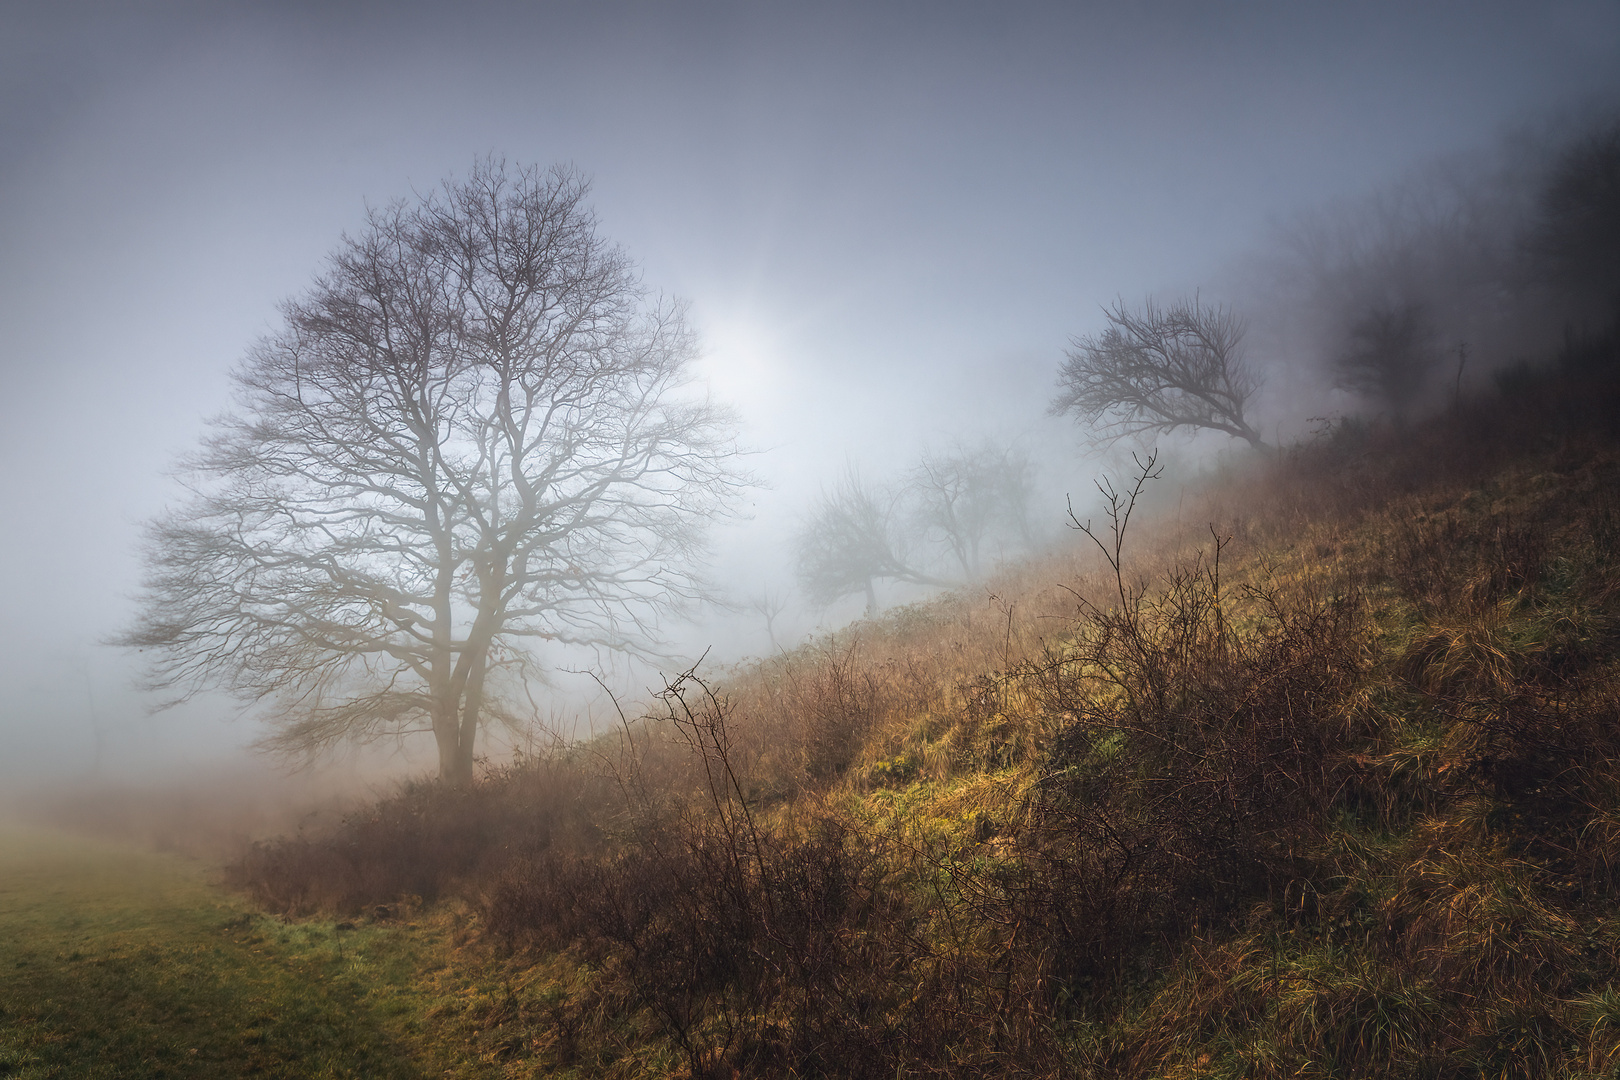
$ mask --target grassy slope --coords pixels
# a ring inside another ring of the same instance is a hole
[[[722,699],[689,692],[629,753],[609,742],[510,771],[465,794],[421,787],[356,820],[332,845],[304,840],[260,850],[237,874],[271,909],[352,909],[399,892],[434,892],[471,901],[497,948],[461,952],[430,1016],[437,1040],[503,1075],[944,1075],[1283,1076],[1612,1075],[1620,1063],[1620,922],[1610,896],[1620,855],[1620,460],[1611,438],[1503,441],[1488,427],[1471,447],[1446,429],[1383,445],[1350,432],[1296,468],[1220,483],[1178,524],[1165,518],[1127,545],[1127,580],[1151,581],[1135,624],[1117,622],[1109,575],[1084,553],[1018,571],[985,597],[945,598],[729,675]],[[478,1003],[456,1004],[457,978],[485,986]],[[1227,537],[1217,586],[1208,522]]]
[[[854,850],[879,853],[885,888],[908,899],[909,922],[859,918],[827,933],[887,940],[826,977],[858,985],[868,954],[893,967],[845,998],[886,1010],[862,1041],[806,1066],[808,1074],[859,1071],[878,1052],[916,1072],[1208,1076],[1613,1074],[1620,1063],[1620,923],[1609,896],[1617,860],[1616,708],[1620,462],[1606,441],[1548,439],[1469,462],[1443,431],[1428,446],[1341,448],[1344,458],[1270,492],[1220,491],[1203,510],[1238,539],[1226,553],[1223,610],[1249,648],[1265,625],[1244,587],[1271,590],[1308,615],[1346,599],[1354,609],[1349,682],[1304,688],[1323,702],[1279,719],[1319,727],[1332,745],[1322,762],[1276,757],[1278,776],[1302,760],[1324,770],[1320,802],[1270,803],[1277,819],[1236,826],[1226,850],[1207,841],[1197,787],[1265,787],[1266,780],[1176,771],[1140,745],[1176,729],[1111,706],[1108,679],[1075,686],[1067,701],[1040,684],[1055,655],[1073,663],[1087,618],[1054,613],[1026,583],[998,591],[1035,610],[1007,620],[1002,642],[961,643],[990,629],[953,602],[899,615],[847,644],[841,687],[829,696],[865,718],[821,800],[771,797],[772,767],[755,762],[764,820],[822,815],[851,827]],[[732,1034],[751,1025],[796,1067],[828,1039],[773,1034],[800,1022],[757,990],[739,1006],[725,992],[628,999],[644,1010],[698,1010],[696,1033],[665,1023],[648,1036],[692,1040],[690,1072],[759,1071],[772,1052]],[[728,686],[744,704],[732,715],[744,774],[750,721],[775,734],[830,695],[805,692],[816,661],[802,656],[741,673]],[[1161,598],[1198,545],[1165,525],[1132,562]],[[505,922],[538,927],[542,954],[556,910],[532,879],[511,888],[540,898]],[[1264,742],[1216,738],[1199,750],[1239,773]],[[1194,592],[1148,620],[1157,643],[1198,604]],[[1205,858],[1211,870],[1141,872],[1161,844],[1186,864]],[[1108,929],[1138,937],[1116,949],[1082,924],[1138,907]],[[1063,773],[1081,773],[1078,801],[1041,795]],[[1067,571],[1082,594],[1097,595],[1098,580],[1078,564]],[[802,762],[826,751],[815,738],[788,738]],[[1053,746],[1081,738],[1091,749],[1065,758]],[[1223,863],[1249,867],[1248,881],[1223,878]],[[1109,893],[1090,882],[1115,872],[1122,884]],[[1217,694],[1232,672],[1221,670],[1203,688]],[[1155,893],[1183,908],[1154,915]],[[611,1048],[584,1072],[613,1068]],[[1106,754],[1141,754],[1115,770]],[[1358,469],[1370,474],[1373,490],[1356,490]],[[1240,693],[1264,693],[1264,672]],[[1128,669],[1131,647],[1111,654]]]
[[[720,699],[689,691],[627,748],[610,739],[501,772],[469,792],[420,786],[355,817],[330,840],[305,837],[256,849],[232,873],[267,911],[349,913],[408,894],[435,897],[410,929],[248,919],[215,906],[194,880],[169,901],[152,994],[199,994],[216,1003],[101,1019],[86,1001],[84,947],[57,915],[29,947],[53,960],[37,977],[63,990],[5,992],[20,1001],[79,1001],[82,1012],[7,1030],[24,1053],[63,1052],[109,1030],[143,1056],[227,1053],[234,1029],[275,1033],[266,1071],[385,1052],[455,1076],[672,1075],[1527,1076],[1620,1074],[1620,918],[1612,899],[1620,868],[1620,454],[1613,385],[1564,394],[1553,379],[1389,442],[1352,428],[1268,472],[1228,478],[1128,543],[1126,579],[1151,583],[1134,616],[1121,622],[1109,575],[1086,549],[1011,572],[983,593],[912,608],[728,675]],[[325,993],[289,1031],[269,1027],[262,1005],[318,974]],[[95,920],[103,958],[144,946],[122,941],[119,904]],[[1211,526],[1226,538],[1216,581]]]

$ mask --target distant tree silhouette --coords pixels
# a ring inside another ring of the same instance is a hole
[[[1537,220],[1530,242],[1531,252],[1544,278],[1573,298],[1598,308],[1605,315],[1620,320],[1620,121],[1613,121],[1569,147],[1556,163],[1540,195]]]
[[[944,543],[968,580],[980,576],[982,546],[995,533],[1008,534],[1026,549],[1033,547],[1033,531],[1030,519],[1034,468],[1027,454],[1014,447],[999,446],[987,441],[975,447],[958,447],[943,453],[924,454],[911,476],[909,488],[916,525]]]
[[[1225,307],[1202,305],[1196,298],[1161,307],[1150,301],[1134,312],[1121,301],[1104,310],[1109,326],[1099,334],[1076,338],[1059,373],[1060,392],[1050,407],[1054,414],[1073,414],[1097,443],[1109,444],[1122,438],[1187,429],[1217,430],[1244,440],[1259,450],[1267,446],[1245,416],[1247,405],[1259,387],[1259,378],[1242,357],[1241,345],[1245,329],[1243,322]]]
[[[775,622],[787,608],[788,604],[787,598],[778,591],[766,588],[749,596],[747,603],[749,610],[759,615],[764,621],[772,649],[779,651],[781,647],[775,632]]]
[[[823,492],[796,539],[797,578],[805,594],[816,604],[830,604],[848,595],[865,592],[867,615],[877,613],[876,582],[883,579],[923,585],[945,586],[950,583],[914,566],[908,560],[904,538],[898,527],[895,497],[868,486],[851,468],[834,488]]]
[[[1410,302],[1376,307],[1355,318],[1347,329],[1348,346],[1332,363],[1336,386],[1374,400],[1387,409],[1393,422],[1402,426],[1427,384],[1440,358],[1433,329],[1421,304]]]
[[[1341,383],[1340,361],[1367,345],[1350,339],[1352,330],[1381,319],[1399,322],[1403,308],[1415,305],[1439,348],[1468,342],[1470,374],[1487,371],[1548,346],[1557,324],[1543,291],[1527,289],[1524,236],[1552,147],[1541,138],[1525,135],[1482,152],[1433,161],[1376,190],[1354,198],[1333,201],[1297,214],[1274,229],[1267,249],[1253,265],[1253,317],[1264,322],[1269,340],[1296,360],[1316,364],[1326,384]],[[1375,387],[1362,392],[1385,409],[1384,395]]]

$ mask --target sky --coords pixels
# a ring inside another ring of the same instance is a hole
[[[259,731],[216,700],[153,716],[131,687],[137,660],[101,643],[128,623],[139,582],[140,524],[179,498],[168,470],[230,401],[229,369],[372,207],[428,190],[488,153],[537,164],[570,163],[589,177],[602,230],[639,262],[648,288],[685,299],[707,346],[700,372],[715,397],[736,407],[763,486],[744,501],[748,520],[716,540],[735,591],[789,585],[788,539],[805,503],[850,462],[879,477],[954,439],[1022,438],[1040,453],[1052,491],[1088,488],[1091,467],[1074,431],[1044,414],[1065,345],[1098,327],[1105,302],[1210,287],[1250,243],[1288,215],[1385,186],[1423,162],[1468,151],[1561,110],[1614,101],[1620,86],[1620,3],[1586,0],[1522,3],[1129,2],[1052,4],[478,3],[443,5],[312,3],[0,3],[0,507],[0,783],[206,765],[252,741]],[[703,627],[726,656],[760,648],[764,627],[736,619]]]

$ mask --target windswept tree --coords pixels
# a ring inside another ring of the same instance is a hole
[[[1240,438],[1259,450],[1267,447],[1244,413],[1260,385],[1259,378],[1243,357],[1241,346],[1245,330],[1242,320],[1223,306],[1206,306],[1193,298],[1162,307],[1150,301],[1134,312],[1121,301],[1103,310],[1109,326],[1100,333],[1075,339],[1059,372],[1060,392],[1051,405],[1052,414],[1071,414],[1086,427],[1096,443],[1107,444],[1126,438],[1187,429],[1209,429]]]
[[[1031,513],[1034,468],[1027,454],[1015,447],[1000,446],[987,441],[976,447],[959,446],[947,452],[925,454],[911,475],[910,490],[917,525],[945,545],[967,579],[978,578],[982,568],[982,548],[989,538],[1012,539],[1027,550],[1034,543]]]
[[[148,527],[146,587],[137,621],[121,640],[151,655],[150,683],[176,699],[219,688],[264,707],[272,748],[305,753],[337,743],[428,729],[437,741],[441,776],[458,784],[471,778],[478,734],[492,720],[510,719],[539,668],[540,643],[633,653],[654,646],[661,617],[700,593],[692,567],[703,524],[738,482],[728,416],[692,391],[687,370],[697,348],[678,305],[648,297],[629,258],[601,237],[578,175],[484,161],[468,177],[414,201],[371,212],[359,236],[344,239],[308,292],[284,305],[282,327],[257,343],[234,373],[238,402],[187,463],[192,500]]]
[[[830,604],[850,594],[865,592],[867,615],[877,612],[876,581],[887,580],[942,587],[949,583],[909,563],[903,538],[896,521],[895,499],[869,487],[852,468],[832,490],[823,492],[796,539],[797,578],[805,594],[816,604]]]

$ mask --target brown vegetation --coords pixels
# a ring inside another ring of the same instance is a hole
[[[1612,351],[1593,346],[1553,369],[1510,374],[1507,395],[1471,402],[1406,431],[1342,423],[1266,465],[1210,481],[1191,509],[1133,522],[1155,467],[1150,458],[1085,544],[1003,575],[983,592],[908,608],[714,679],[688,671],[623,731],[492,771],[475,787],[414,786],[326,834],[260,845],[235,867],[236,882],[279,911],[343,910],[454,893],[472,901],[487,943],[530,977],[498,1022],[528,1034],[502,1057],[511,1075],[732,1075],[1463,1076],[1611,1075],[1620,1062],[1620,921],[1609,898],[1620,863],[1620,391]]]

